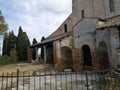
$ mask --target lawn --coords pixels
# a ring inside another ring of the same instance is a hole
[[[50,66],[52,65],[44,64],[39,64],[35,65],[26,63],[19,63],[21,64],[16,64],[8,65],[0,66],[0,74],[1,76],[4,72],[4,75],[8,73],[9,74],[13,73],[11,72],[16,73],[16,72],[18,68],[20,72],[28,72],[35,71],[39,71],[47,69],[48,71],[48,69],[52,69],[54,68]]]

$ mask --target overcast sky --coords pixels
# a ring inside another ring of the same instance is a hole
[[[36,38],[38,42],[39,41],[40,41],[42,36],[44,36],[46,37],[57,29],[64,20],[68,17],[72,10],[72,4],[71,6],[72,0],[39,0],[0,0],[0,10],[2,10],[2,14],[5,18],[5,20],[9,27],[9,31],[13,30],[16,35],[18,34],[18,29],[20,25],[26,33],[27,31],[27,34],[30,39],[31,42],[33,38]]]

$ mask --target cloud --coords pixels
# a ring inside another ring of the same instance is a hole
[[[69,0],[62,1],[60,0],[0,0],[0,9],[2,9],[3,14],[5,18],[5,19],[9,26],[9,30],[15,30],[13,31],[17,34],[19,25],[20,26],[22,26],[23,30],[27,33],[31,41],[34,37],[39,41],[40,41],[42,36],[47,36],[57,29],[62,22],[66,19],[71,12],[71,2],[73,1]]]

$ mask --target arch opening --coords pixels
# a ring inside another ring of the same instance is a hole
[[[68,68],[72,69],[73,67],[73,61],[72,52],[71,48],[70,48],[66,46],[64,48],[63,46],[60,50],[61,58],[62,65],[64,70],[65,69]]]
[[[84,66],[88,66],[86,67],[91,66],[92,66],[92,62],[91,55],[90,47],[87,45],[83,45],[85,46],[82,46],[83,57],[84,61]]]
[[[109,61],[108,57],[107,46],[105,42],[101,41],[99,45],[99,53],[98,51],[99,55],[98,53],[100,67],[101,70],[105,70],[109,69]]]

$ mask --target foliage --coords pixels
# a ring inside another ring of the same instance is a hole
[[[32,57],[34,61],[36,58],[36,49],[34,47],[32,51]],[[32,44],[36,44],[37,42],[37,41],[34,37]]]
[[[8,27],[8,26],[5,22],[4,17],[1,13],[1,10],[0,13],[0,33],[2,33],[6,31],[7,31]]]
[[[9,55],[8,46],[8,37],[9,39],[8,33],[5,33],[3,41],[3,44],[2,55]]]
[[[4,37],[3,44],[3,55],[8,55],[9,57],[10,53],[11,50],[16,48],[16,41],[17,37],[14,35],[13,31],[8,33],[10,34],[8,36],[7,32]]]
[[[18,58],[18,60],[23,61],[27,60],[27,49],[30,44],[30,42],[26,33],[25,31],[24,33],[21,27],[19,27],[19,32],[17,38],[17,42],[16,46]]]
[[[41,50],[41,58],[44,59],[44,47],[42,45]],[[45,39],[44,35],[41,39],[41,42],[45,40]]]
[[[7,55],[3,56],[0,56],[0,65],[5,65],[17,63],[17,60],[7,56]]]

